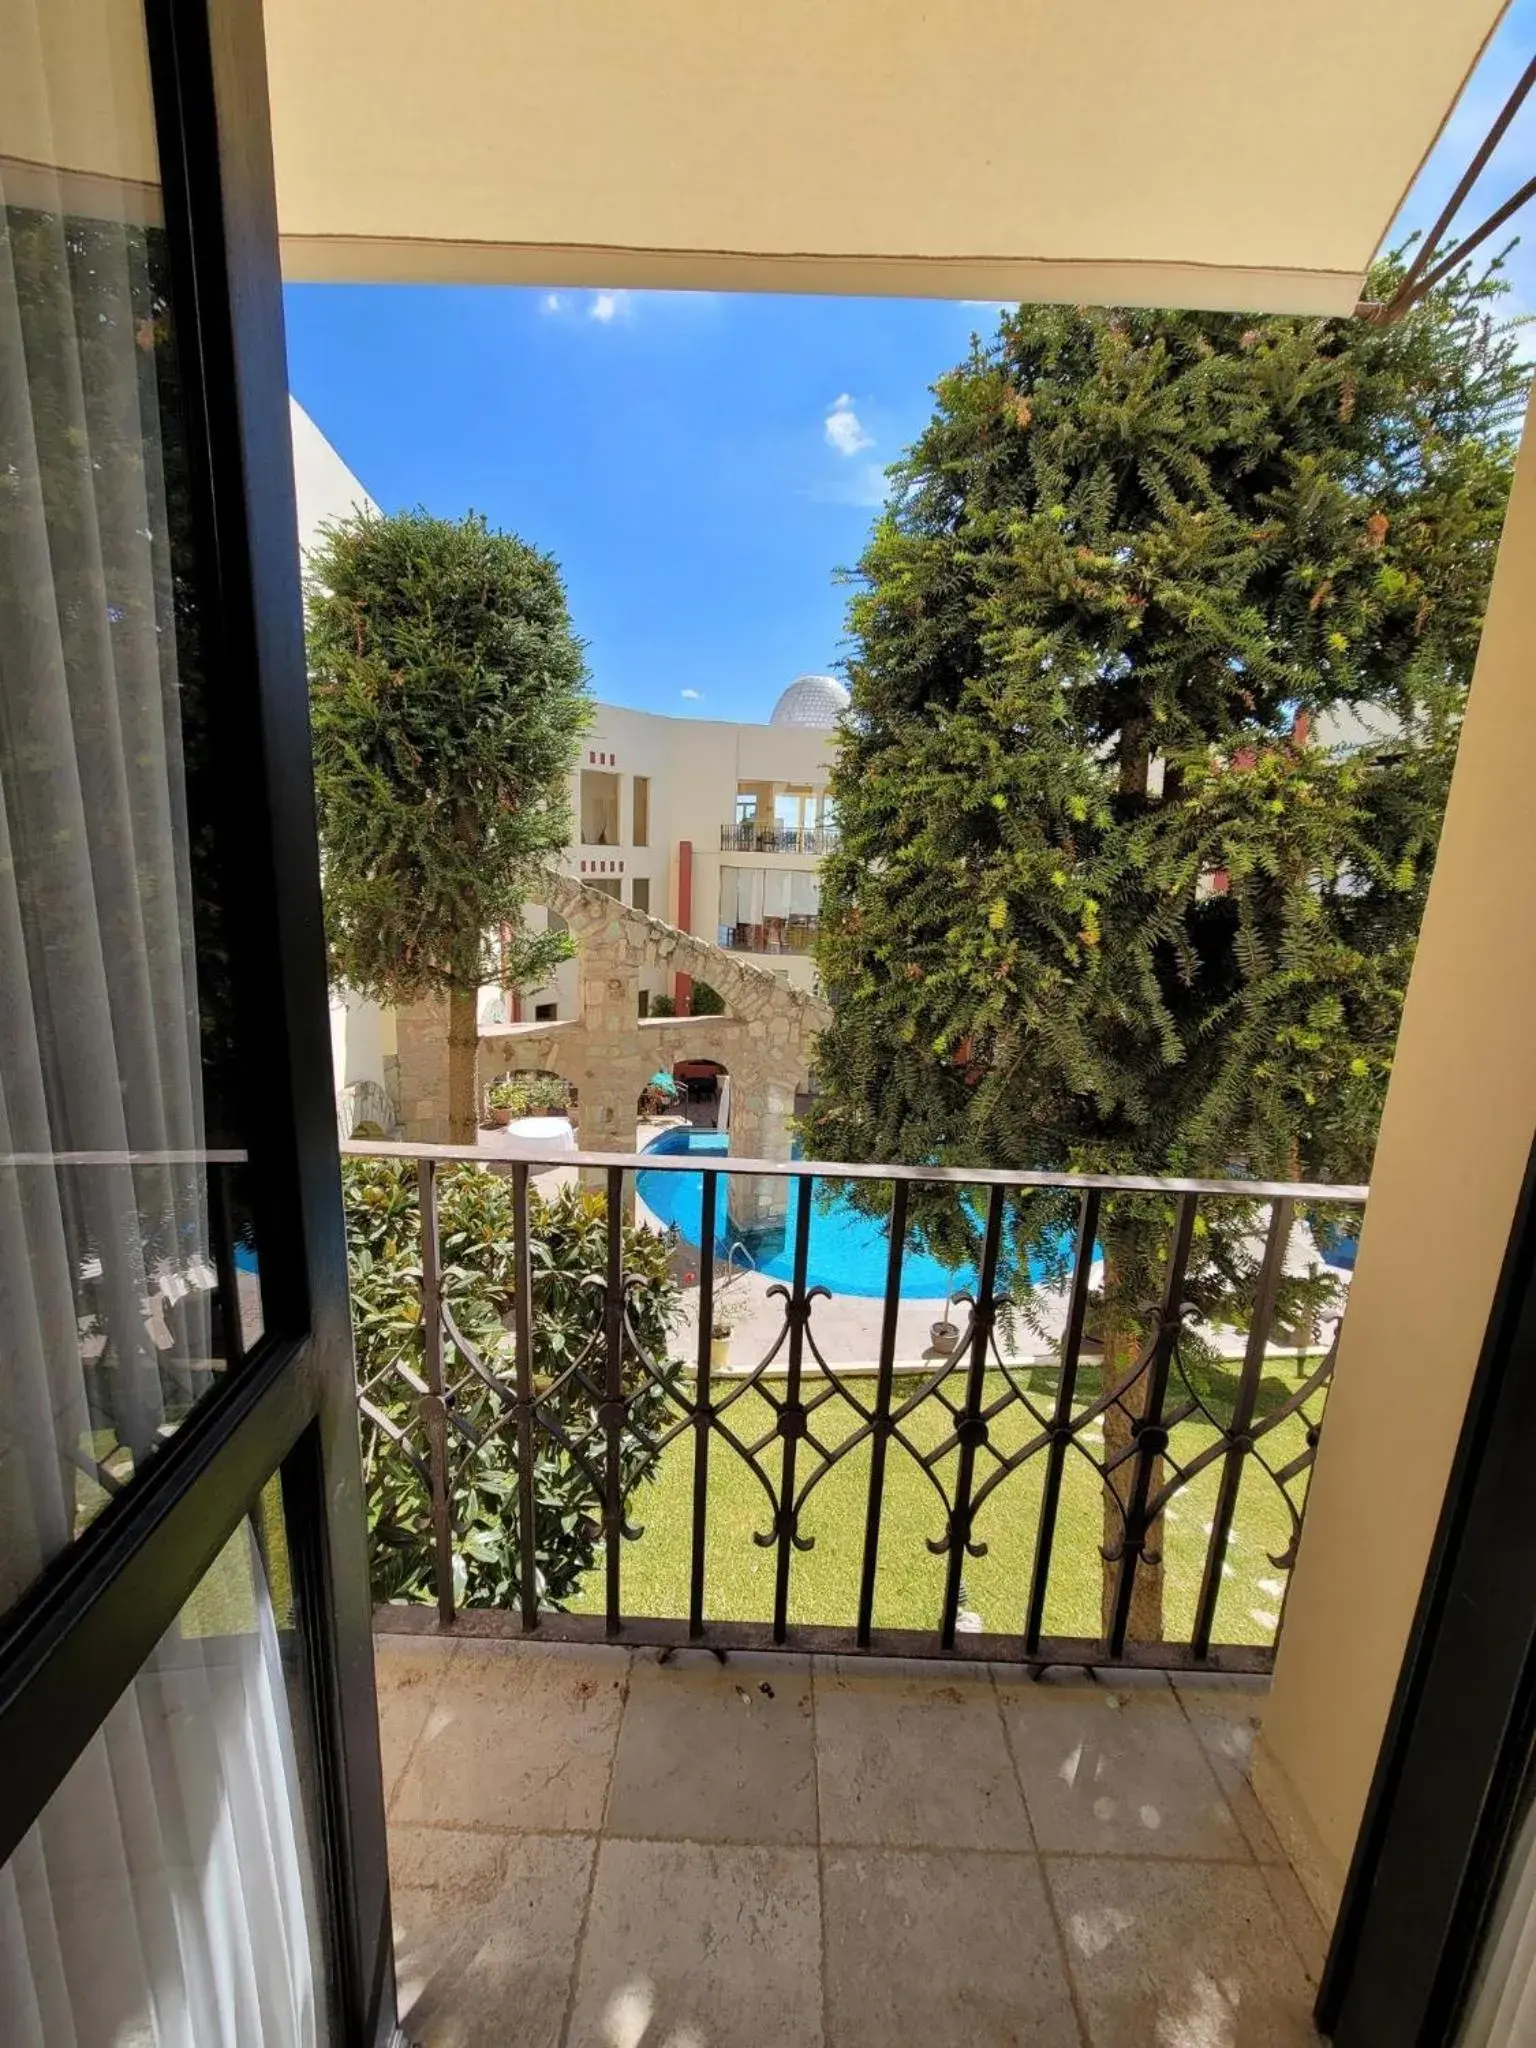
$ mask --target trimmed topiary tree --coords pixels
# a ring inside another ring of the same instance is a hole
[[[450,521],[419,510],[385,517],[366,514],[330,527],[311,561],[308,636],[315,771],[330,963],[336,980],[392,1006],[444,994],[448,1002],[449,1141],[475,1142],[476,991],[499,974],[514,985],[537,986],[571,950],[565,934],[529,931],[522,916],[536,876],[571,840],[568,780],[592,712],[582,648],[572,629],[560,574],[553,559],[474,515]]]

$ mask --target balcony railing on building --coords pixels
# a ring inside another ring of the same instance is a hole
[[[761,923],[742,923],[723,925],[719,928],[719,942],[725,949],[764,955],[805,955],[813,951],[819,927],[819,918],[811,915],[793,915],[782,918],[765,918]]]
[[[838,828],[831,824],[801,827],[745,820],[721,826],[721,851],[798,855],[818,858],[832,850],[838,842]]]
[[[1271,1665],[1335,1354],[1363,1188],[725,1160],[705,1168],[685,1154],[568,1154],[548,1165],[581,1172],[600,1249],[579,1289],[555,1271],[538,1227],[541,1163],[456,1149],[352,1142],[347,1154],[388,1160],[420,1218],[420,1296],[412,1343],[361,1378],[359,1394],[371,1486],[416,1489],[419,1541],[441,1626],[565,1639],[983,1657],[1042,1665],[1128,1664],[1263,1671]],[[510,1179],[510,1268],[497,1356],[462,1329],[438,1215],[444,1176],[468,1172]],[[697,1243],[670,1242],[692,1329],[671,1356],[641,1339],[633,1246],[635,1173],[694,1175]],[[834,1358],[827,1321],[849,1305],[814,1273],[816,1219],[861,1188],[884,1243],[884,1294],[865,1303],[874,1337],[866,1359]],[[902,1285],[921,1205],[939,1189],[962,1201],[977,1235],[976,1266],[914,1358]],[[1100,1348],[1102,1244],[1131,1212],[1161,1216],[1162,1273],[1133,1341]],[[773,1318],[748,1357],[722,1367],[712,1335],[718,1293],[744,1249],[736,1230],[778,1215],[779,1247],[758,1307]],[[586,1528],[594,1559],[585,1596],[557,1607],[542,1597],[547,1475],[561,1472],[563,1526]],[[517,1558],[497,1603],[462,1616],[460,1558],[501,1534]],[[628,1595],[632,1561],[650,1541],[676,1564],[672,1612],[650,1612]],[[1021,1265],[1018,1233],[1048,1203],[1059,1253],[1052,1273]],[[1225,1329],[1210,1323],[1213,1225],[1247,1252],[1223,1260]],[[504,1461],[493,1494],[475,1486],[476,1464],[493,1438]],[[985,1621],[975,1612],[967,1577],[988,1572]],[[1145,1627],[1148,1585],[1158,1587],[1156,1629]],[[924,1625],[887,1625],[918,1602]],[[572,1301],[579,1295],[585,1336],[572,1338]],[[670,1488],[659,1481],[667,1460],[684,1462]]]

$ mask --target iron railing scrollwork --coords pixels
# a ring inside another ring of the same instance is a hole
[[[556,1370],[536,1372],[538,1301],[528,1159],[481,1167],[513,1182],[512,1377],[503,1377],[459,1326],[443,1289],[437,1238],[437,1175],[442,1162],[474,1159],[466,1149],[349,1144],[348,1152],[415,1159],[420,1201],[421,1372],[402,1359],[359,1387],[360,1410],[385,1453],[403,1460],[429,1495],[432,1583],[441,1625],[456,1621],[454,1494],[459,1471],[493,1429],[516,1448],[517,1622],[523,1632],[582,1633],[578,1620],[541,1605],[537,1577],[539,1450],[553,1448],[579,1470],[597,1509],[604,1633],[634,1642],[752,1644],[813,1639],[816,1647],[997,1655],[1029,1661],[1263,1668],[1272,1651],[1219,1641],[1220,1606],[1245,1479],[1263,1480],[1283,1500],[1289,1540],[1266,1555],[1275,1573],[1292,1566],[1338,1333],[1313,1364],[1293,1345],[1296,1384],[1278,1395],[1266,1378],[1298,1215],[1316,1206],[1359,1207],[1365,1189],[732,1161],[702,1168],[682,1155],[647,1155],[645,1168],[699,1174],[701,1210],[693,1360],[658,1358],[641,1333],[625,1263],[625,1192],[634,1157],[575,1155],[606,1193],[602,1274],[592,1276],[592,1332]],[[889,1183],[889,1246],[876,1358],[856,1371],[825,1356],[815,1319],[830,1290],[810,1280],[815,1184],[851,1178]],[[776,1175],[796,1183],[788,1279],[764,1289],[780,1313],[770,1338],[750,1365],[724,1372],[713,1363],[714,1259],[730,1175]],[[986,1194],[978,1268],[961,1335],[946,1356],[900,1361],[901,1287],[914,1189],[938,1181],[979,1184]],[[1051,1364],[1019,1360],[998,1339],[1010,1303],[1000,1289],[1012,1197],[1046,1189],[1076,1193],[1078,1215],[1059,1290],[1060,1332]],[[1257,1255],[1241,1353],[1221,1403],[1186,1354],[1197,1318],[1189,1282],[1205,1197],[1246,1206]],[[1161,1291],[1141,1311],[1135,1356],[1088,1355],[1107,1203],[1152,1192],[1164,1199],[1171,1219]],[[624,1602],[624,1553],[644,1532],[625,1507],[633,1480],[686,1441],[691,1459],[686,1616],[636,1616]],[[738,1459],[763,1499],[752,1542],[773,1554],[771,1617],[765,1624],[709,1619],[713,1460]],[[818,1488],[856,1453],[866,1457],[854,1612],[802,1625],[794,1619],[795,1558],[816,1546],[805,1513]],[[1200,1482],[1215,1492],[1188,1633],[1180,1640],[1144,1641],[1133,1628],[1138,1583],[1161,1567],[1168,1514]],[[1072,1471],[1091,1468],[1103,1523],[1091,1565],[1103,1582],[1103,1626],[1098,1636],[1051,1634],[1047,1617],[1064,1541],[1083,1542],[1062,1513]],[[1000,1515],[1015,1542],[1028,1524],[1027,1564],[1017,1588],[1017,1630],[962,1639],[965,1562],[985,1557]],[[876,1629],[877,1584],[891,1544],[915,1536],[943,1565],[942,1595],[931,1633]],[[934,1508],[928,1529],[892,1528],[887,1500],[893,1457],[911,1461]],[[457,1395],[466,1383],[489,1398],[489,1419],[476,1429]],[[1017,1475],[1039,1472],[1039,1503],[1029,1512]],[[414,1401],[415,1431],[399,1419],[402,1393]]]
[[[726,851],[797,855],[818,858],[835,849],[840,834],[836,825],[796,826],[742,820],[721,827],[721,850]]]

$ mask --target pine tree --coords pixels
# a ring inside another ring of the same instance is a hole
[[[1509,485],[1525,374],[1496,306],[1498,269],[1456,274],[1399,324],[1023,306],[936,386],[936,415],[902,463],[861,562],[850,614],[852,703],[831,776],[842,840],[823,868],[820,970],[836,1014],[820,1045],[811,1136],[821,1157],[1064,1170],[1354,1180],[1367,1174]],[[1127,1355],[1133,1306],[1155,1291],[1169,1212],[1119,1203],[1104,1227],[1107,1365]],[[1204,1236],[1190,1291],[1211,1306],[1234,1293],[1246,1237]],[[1382,737],[1349,747],[1308,742],[1322,715],[1364,708]],[[930,1239],[969,1251],[973,1213],[932,1198],[920,1213]],[[1038,1201],[1021,1216],[1015,1247],[1054,1243],[1065,1205]]]
[[[564,936],[527,930],[521,919],[535,874],[571,840],[567,781],[592,712],[581,644],[573,633],[559,571],[552,559],[473,514],[455,522],[416,511],[387,517],[363,516],[330,527],[311,561],[308,633],[314,751],[328,944],[335,979],[392,1006],[437,993],[449,997],[449,1141],[474,1143],[478,987],[499,974],[518,985],[538,985],[570,950]],[[490,941],[504,927],[504,949],[494,953]]]

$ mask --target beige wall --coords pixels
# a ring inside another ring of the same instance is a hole
[[[1419,1591],[1536,1121],[1536,921],[1526,912],[1536,866],[1536,447],[1528,420],[1372,1176],[1372,1191],[1256,1768],[1256,1781],[1320,1907],[1334,1911],[1365,1801]]]
[[[779,0],[748,6],[712,0],[454,0],[266,0],[276,171],[285,262],[291,276],[914,293],[1344,313],[1503,0],[1290,0],[1266,7],[1223,0],[1096,0],[1092,8],[997,0]]]

